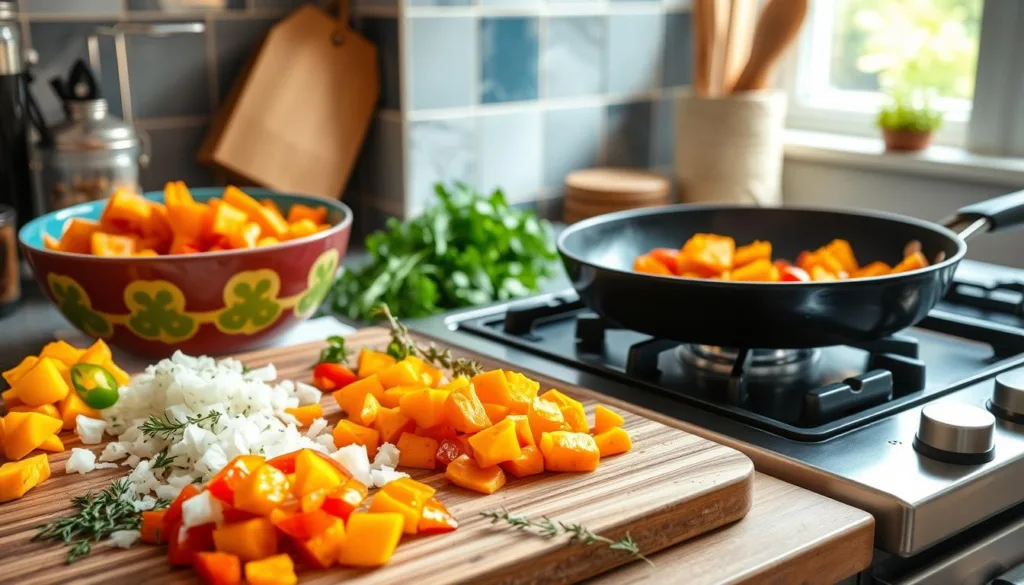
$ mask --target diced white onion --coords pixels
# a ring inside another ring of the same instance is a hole
[[[212,523],[223,523],[222,505],[220,501],[211,494],[207,489],[199,494],[186,500],[182,505],[182,521],[184,526],[189,527]]]
[[[407,473],[397,471],[393,468],[389,466],[383,466],[379,469],[375,469],[370,472],[373,487],[382,487],[388,483],[404,477],[410,477]]]
[[[73,448],[70,456],[65,465],[65,473],[72,473],[76,472],[80,474],[88,473],[96,468],[96,456],[91,450],[79,448]]]
[[[94,419],[80,414],[76,418],[76,431],[83,444],[98,444],[102,442],[103,438],[103,434],[107,427],[107,421]]]
[[[110,536],[111,543],[116,547],[124,549],[130,548],[133,544],[139,540],[141,533],[137,530],[119,530],[111,533]]]
[[[400,452],[396,446],[390,443],[384,442],[378,449],[375,457],[371,465],[371,469],[381,469],[384,465],[395,469],[398,465]]]

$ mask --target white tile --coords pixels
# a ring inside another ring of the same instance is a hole
[[[604,70],[605,44],[605,20],[599,16],[567,17],[549,18],[547,25],[547,41],[544,47],[541,66],[544,83],[545,97],[553,98],[582,96],[602,93],[605,86]]]
[[[475,92],[477,71],[474,54],[477,49],[477,20],[469,18],[432,18],[411,18],[409,23],[410,47],[405,53],[411,57],[408,69],[410,79],[410,108],[414,110],[468,106],[476,102]]]
[[[475,123],[473,118],[450,119],[413,122],[410,127],[409,178],[408,184],[409,188],[405,201],[406,215],[415,215],[435,200],[434,185],[438,182],[462,181],[472,185],[477,185],[478,170]]]
[[[534,200],[542,185],[542,155],[541,116],[538,110],[480,116],[478,122],[480,133],[480,191],[487,192],[499,187],[503,190],[509,203],[514,203]]]
[[[553,109],[544,112],[544,186],[551,188],[560,188],[566,175],[575,170],[596,166],[599,162],[599,154],[602,132],[602,121],[604,108],[600,106],[579,108]]]
[[[615,95],[647,92],[657,87],[660,82],[661,58],[664,29],[663,14],[616,14],[608,16],[608,53],[607,64],[608,92]]]

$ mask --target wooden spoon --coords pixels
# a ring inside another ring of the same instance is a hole
[[[692,7],[692,17],[691,21],[693,48],[693,85],[697,96],[707,97],[710,92],[711,64],[711,44],[712,28],[710,24],[710,20],[713,13],[713,0],[694,0]]]
[[[734,87],[732,92],[759,90],[769,87],[772,74],[781,56],[796,39],[808,9],[808,0],[769,0],[761,11],[755,32],[749,59]]]
[[[749,57],[751,40],[755,25],[757,0],[731,0],[729,10],[725,49],[723,89],[724,94],[731,93]]]

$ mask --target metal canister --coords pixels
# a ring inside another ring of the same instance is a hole
[[[109,114],[107,100],[99,99],[68,99],[69,120],[52,128],[53,145],[41,149],[43,165],[43,191],[48,208],[52,210],[87,201],[108,198],[117,188],[139,189],[139,166],[149,157],[143,141],[132,126]]]
[[[8,205],[16,211],[18,223],[22,224],[37,215],[40,210],[34,201],[29,164],[27,88],[16,5],[12,2],[0,2],[0,205]]]

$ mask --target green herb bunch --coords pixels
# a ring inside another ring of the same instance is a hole
[[[485,197],[465,184],[458,183],[450,188],[438,183],[435,188],[439,202],[417,217],[403,222],[391,217],[384,229],[367,236],[366,244],[371,261],[359,269],[345,270],[334,284],[325,306],[326,310],[355,319],[369,320],[375,306],[386,302],[394,313],[406,318],[420,317],[447,310],[526,296],[538,290],[541,281],[553,274],[553,264],[557,257],[551,225],[530,211],[511,208],[500,189]]]
[[[936,130],[942,125],[943,119],[942,113],[931,106],[930,101],[919,92],[903,91],[895,91],[890,93],[888,101],[880,110],[876,122],[880,128],[891,131],[928,132]]]

